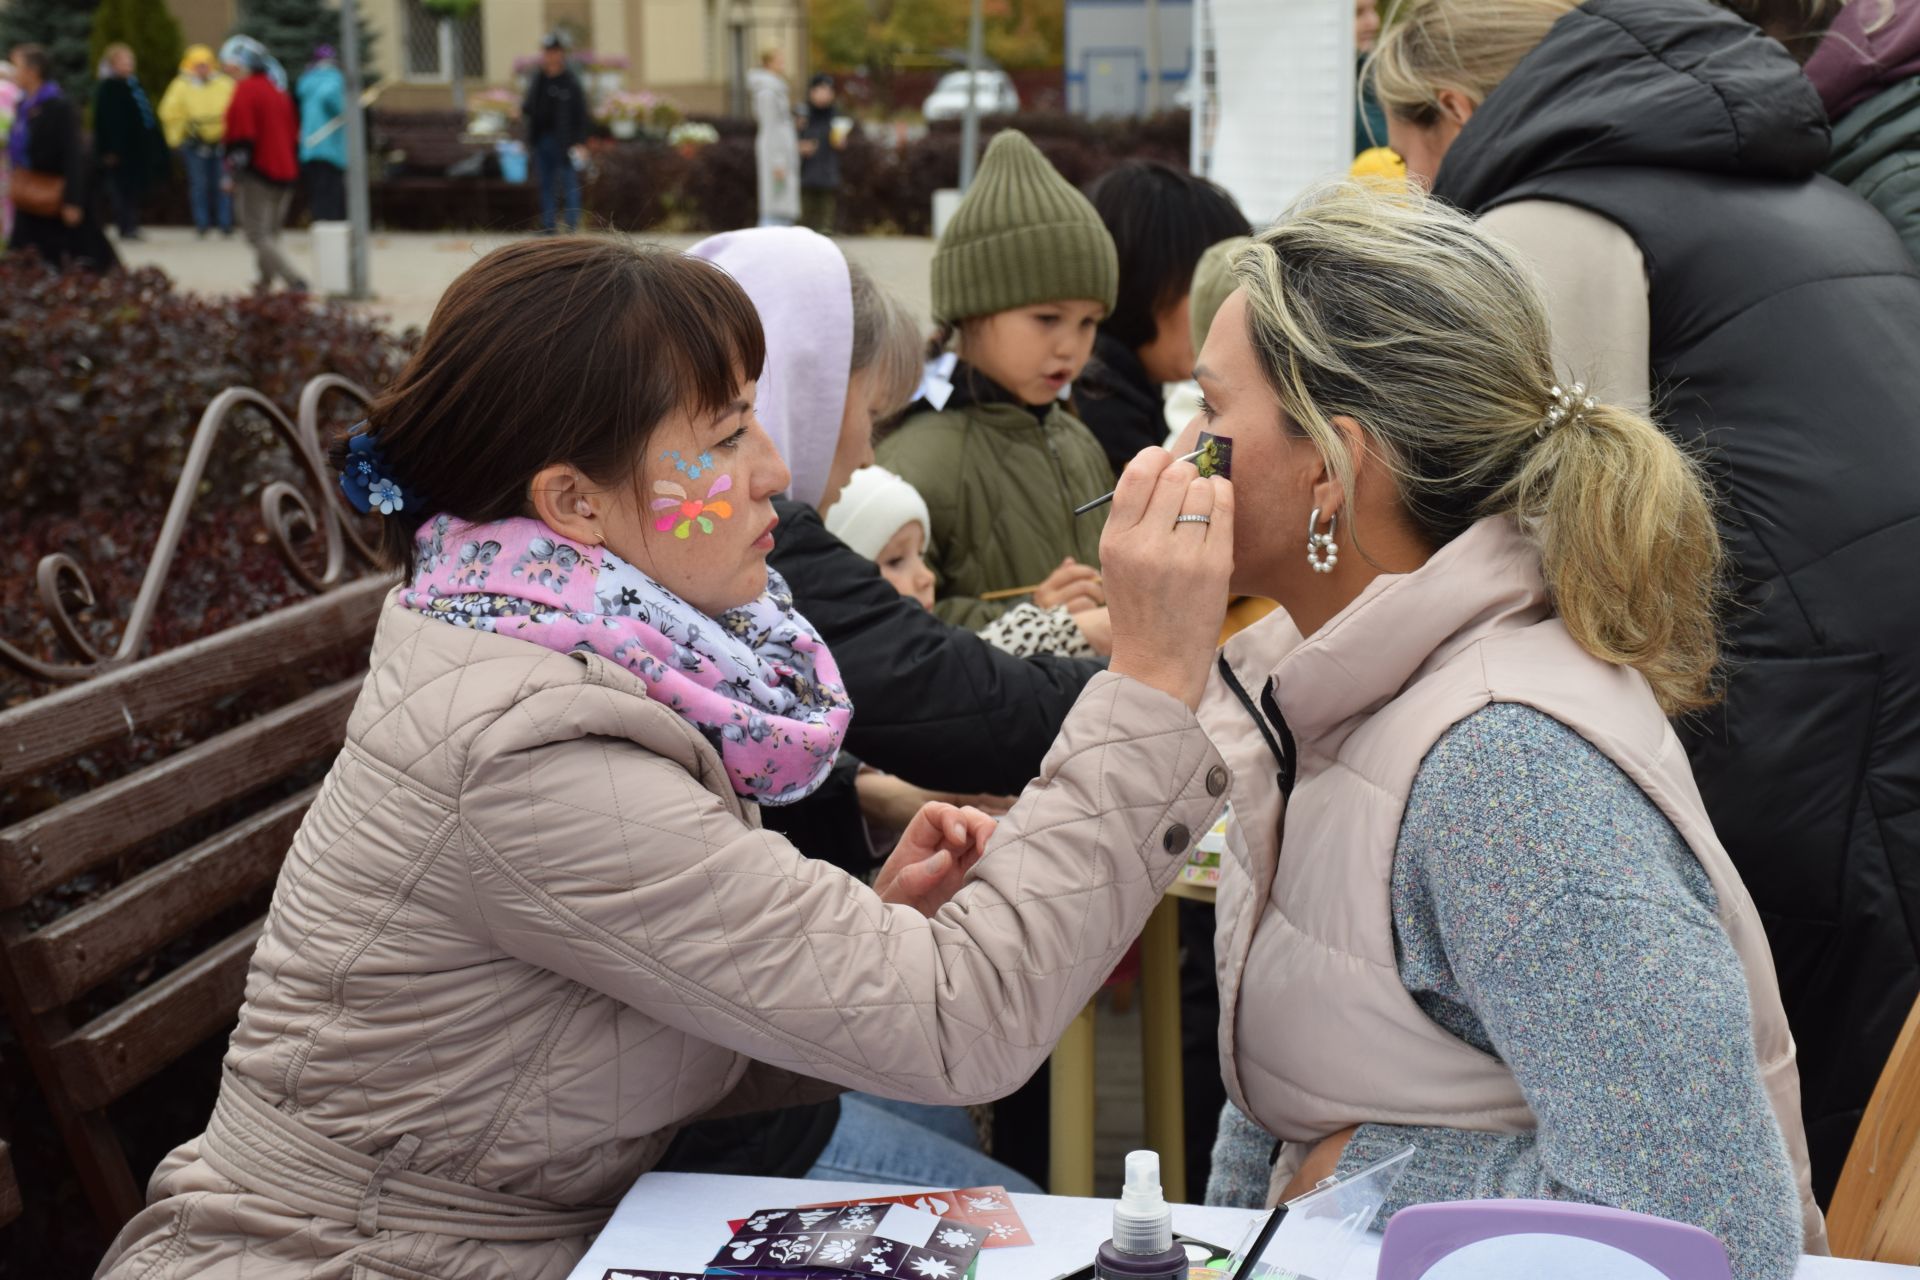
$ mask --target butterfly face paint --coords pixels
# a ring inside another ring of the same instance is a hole
[[[705,535],[714,533],[713,520],[729,518],[732,514],[731,503],[718,497],[732,488],[732,476],[722,474],[714,480],[704,499],[693,499],[677,482],[656,481],[652,489],[658,495],[651,503],[652,510],[662,513],[655,518],[656,531],[664,533],[671,530],[677,539],[687,540],[696,524]]]
[[[1198,436],[1199,456],[1194,459],[1199,475],[1204,478],[1217,475],[1226,479],[1231,479],[1231,471],[1233,442],[1231,437],[1216,435],[1203,431]]]
[[[671,462],[674,468],[692,480],[698,480],[703,474],[716,468],[711,452],[702,452],[690,460],[684,459],[677,450],[668,450],[661,455],[662,460]]]

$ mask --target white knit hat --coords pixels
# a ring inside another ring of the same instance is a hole
[[[829,509],[824,521],[828,530],[865,558],[876,559],[893,536],[908,523],[917,521],[930,539],[932,530],[928,507],[919,492],[905,479],[879,466],[869,466],[856,471],[849,479],[836,502]]]

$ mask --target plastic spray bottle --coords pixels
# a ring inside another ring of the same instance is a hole
[[[1174,1245],[1170,1209],[1161,1192],[1159,1155],[1152,1150],[1130,1152],[1126,1159],[1124,1189],[1114,1211],[1112,1238],[1100,1246],[1094,1267],[1098,1280],[1185,1280],[1191,1262],[1184,1248]]]

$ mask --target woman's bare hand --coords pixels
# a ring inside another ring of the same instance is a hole
[[[939,801],[957,807],[971,807],[991,816],[1004,815],[1011,807],[1016,797],[985,795],[962,795],[931,791],[917,787],[901,778],[875,770],[865,770],[856,777],[855,786],[862,815],[873,827],[890,832],[904,831],[925,805]]]
[[[1106,599],[1100,571],[1090,566],[1079,564],[1069,557],[1033,591],[1032,602],[1043,610],[1062,606],[1074,614],[1104,605]]]
[[[931,917],[964,884],[969,872],[984,853],[997,825],[996,819],[973,809],[933,801],[922,808],[909,825],[875,881],[875,889],[886,902],[911,906]]]
[[[1102,559],[1113,637],[1111,670],[1160,689],[1196,708],[1210,673],[1227,602],[1233,561],[1233,492],[1229,482],[1217,476],[1202,480],[1191,463],[1177,462],[1162,448],[1143,450],[1121,475],[1102,542]]]

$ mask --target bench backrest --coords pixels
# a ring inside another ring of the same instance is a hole
[[[321,400],[335,393],[365,402],[366,392],[340,378],[308,384],[297,424],[252,391],[224,392],[203,416],[134,616],[115,652],[102,656],[75,638],[79,664],[60,668],[0,643],[0,658],[43,679],[77,679],[71,686],[0,713],[0,792],[60,772],[90,752],[138,738],[153,760],[0,828],[0,997],[103,1228],[110,1232],[140,1207],[142,1195],[103,1108],[234,1021],[263,910],[286,849],[341,738],[364,675],[364,655],[390,580],[349,576],[347,549],[366,549],[320,462],[317,437]],[[213,437],[241,405],[259,406],[286,439],[322,496],[316,506],[288,484],[271,485],[262,497],[269,527],[315,597],[157,656],[141,657],[140,646]],[[64,915],[48,910],[49,895],[110,871],[111,886]],[[79,569],[42,564],[43,603],[63,614],[60,578]],[[165,971],[152,982],[129,981],[150,968]]]

